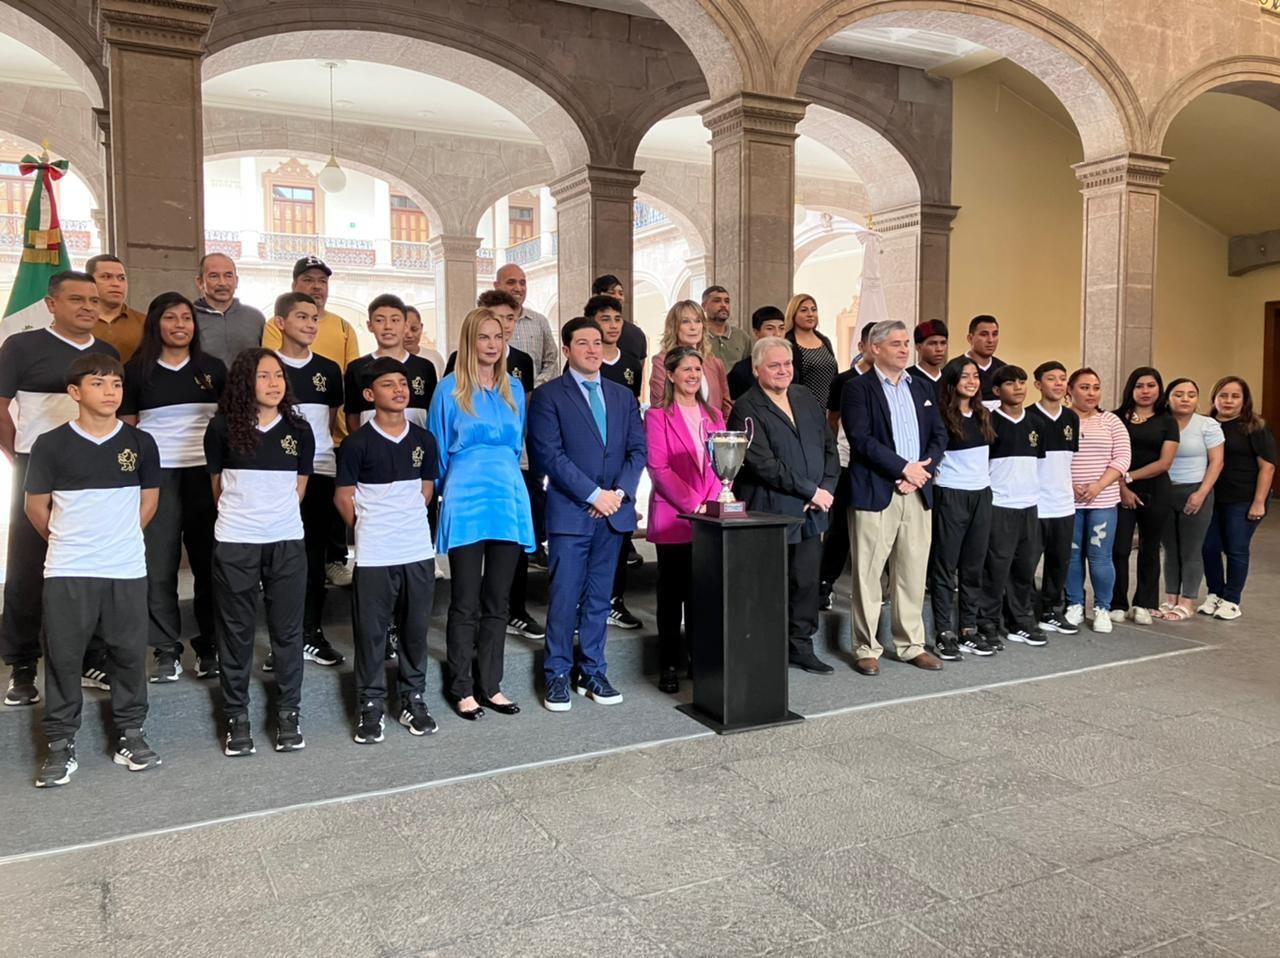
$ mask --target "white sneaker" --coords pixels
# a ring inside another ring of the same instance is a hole
[[[1231,602],[1224,600],[1220,600],[1212,617],[1222,620],[1232,620],[1240,617],[1242,613],[1238,603]]]
[[[352,584],[353,572],[347,564],[339,562],[331,562],[326,564],[325,569],[326,578],[329,584],[335,587],[347,587]]]
[[[1214,615],[1222,601],[1217,595],[1210,593],[1207,597],[1205,602],[1197,609],[1198,613],[1210,616]]]
[[[1063,617],[1067,623],[1073,626],[1080,626],[1084,620],[1084,615],[1083,606],[1078,604],[1068,605]]]
[[[1102,634],[1110,634],[1113,629],[1110,610],[1095,609],[1092,626],[1094,632]]]
[[[1135,624],[1142,625],[1151,625],[1153,620],[1150,611],[1145,608],[1135,606],[1130,611],[1130,618]]]

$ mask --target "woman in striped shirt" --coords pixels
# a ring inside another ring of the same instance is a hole
[[[1102,394],[1100,377],[1092,369],[1085,367],[1073,372],[1068,382],[1073,408],[1080,420],[1079,447],[1072,460],[1072,484],[1076,508],[1071,557],[1066,583],[1067,607],[1065,618],[1072,625],[1080,625],[1084,618],[1084,583],[1086,558],[1094,602],[1093,630],[1102,633],[1112,632],[1110,609],[1115,581],[1112,547],[1115,534],[1120,493],[1117,483],[1129,468],[1131,456],[1129,437],[1121,420],[1113,414],[1099,408]]]

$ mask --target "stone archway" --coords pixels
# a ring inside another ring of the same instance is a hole
[[[1152,114],[1149,126],[1150,134],[1145,146],[1148,152],[1158,154],[1162,151],[1170,127],[1184,108],[1201,95],[1208,92],[1231,93],[1260,101],[1280,109],[1280,58],[1242,56],[1223,59],[1207,65],[1187,76],[1164,94]]]
[[[0,0],[0,33],[10,36],[41,55],[61,69],[88,99],[92,108],[103,108],[105,99],[106,72],[102,62],[102,47],[90,26],[69,11],[58,9],[62,5],[56,0],[43,0],[37,3],[22,3],[20,9],[9,0]]]

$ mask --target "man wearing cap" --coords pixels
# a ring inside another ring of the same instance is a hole
[[[123,262],[113,255],[101,254],[88,259],[84,271],[92,276],[98,291],[98,308],[99,318],[92,331],[94,339],[111,344],[118,352],[122,363],[129,360],[140,344],[145,323],[145,314],[127,306],[128,278]]]
[[[195,284],[202,295],[194,303],[202,353],[216,357],[229,367],[238,353],[245,349],[258,346],[263,336],[266,321],[262,312],[234,297],[238,287],[238,275],[234,261],[227,255],[220,253],[208,253],[200,260]]]
[[[917,362],[906,369],[908,374],[920,380],[935,390],[943,368],[948,358],[948,328],[944,321],[934,319],[923,322],[915,327],[913,335],[916,348]]]

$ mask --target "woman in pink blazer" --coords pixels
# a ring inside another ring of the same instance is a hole
[[[692,574],[692,524],[678,515],[703,511],[705,502],[718,496],[721,486],[708,460],[703,438],[704,432],[725,429],[722,412],[702,396],[704,360],[698,348],[678,346],[666,350],[664,365],[664,391],[647,413],[645,422],[648,445],[648,468],[652,484],[648,515],[647,539],[656,546],[658,560],[657,617],[660,647],[660,690],[674,694],[679,688],[679,670],[687,660],[687,647],[681,640],[681,614],[690,597]]]
[[[679,346],[692,347],[703,357],[703,377],[700,386],[701,396],[708,406],[719,411],[726,420],[733,405],[727,381],[727,372],[723,362],[710,352],[705,336],[706,323],[705,314],[700,305],[690,299],[672,305],[666,318],[660,352],[653,356],[649,389],[649,400],[654,405],[663,404],[667,379],[666,358],[669,351]]]

